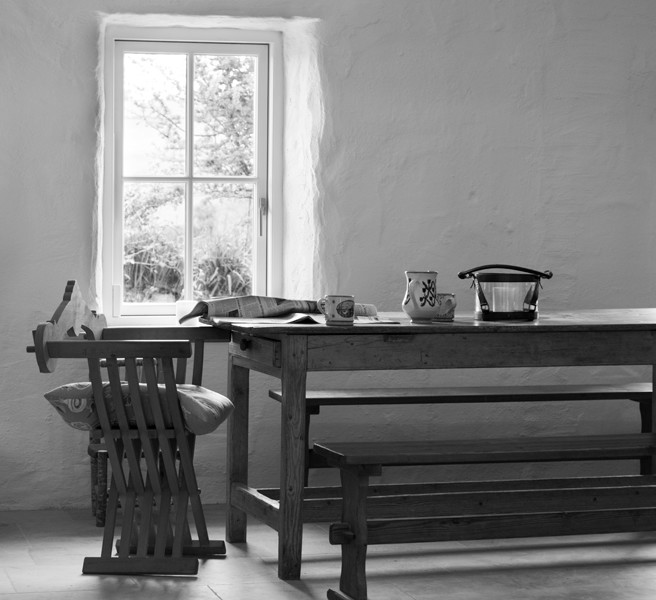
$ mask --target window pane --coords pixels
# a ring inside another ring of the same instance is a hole
[[[123,302],[173,302],[180,298],[183,286],[184,258],[184,225],[185,219],[184,200],[184,187],[178,184],[156,183],[125,183],[123,200],[124,212],[123,279],[124,285]]]
[[[194,172],[196,176],[246,176],[254,174],[254,128],[255,57],[241,56],[197,55],[194,59]]]
[[[185,162],[186,54],[162,54],[128,53],[124,55],[124,117],[123,174],[127,176],[155,176],[174,175],[181,176],[185,174]]]
[[[193,229],[193,299],[201,299],[220,296],[249,295],[252,289],[252,243],[254,186],[249,184],[198,184],[194,186]]]

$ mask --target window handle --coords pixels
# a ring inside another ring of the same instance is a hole
[[[259,200],[259,235],[260,237],[264,235],[264,222],[265,222],[268,210],[268,203],[266,197],[261,197]]]

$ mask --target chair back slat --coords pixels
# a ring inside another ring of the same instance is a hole
[[[152,429],[147,425],[147,421],[142,399],[139,390],[139,379],[136,359],[126,359],[125,364],[126,379],[128,383],[130,392],[130,396],[141,441],[141,446],[149,476],[147,484],[151,486],[156,494],[161,494],[161,487],[159,478],[151,475],[157,473],[158,467],[156,440],[151,437]]]
[[[144,358],[143,365],[147,388],[147,392],[152,411],[156,429],[158,432],[158,437],[163,467],[166,472],[168,485],[177,492],[177,488],[174,488],[177,478],[177,474],[175,466],[175,454],[171,447],[171,440],[164,434],[165,430],[171,428],[170,420],[163,413],[159,398],[157,378],[155,367],[155,360]]]
[[[140,340],[108,341],[100,340],[96,341],[79,339],[80,340],[50,340],[46,342],[45,346],[50,356],[58,358],[105,358],[112,356],[124,358],[158,357],[187,358],[191,356],[191,345],[189,341],[153,340],[154,341]]]
[[[178,450],[182,476],[184,480],[183,490],[193,490],[199,488],[193,467],[194,436],[188,434],[185,429],[181,412],[175,393],[175,383],[173,379],[172,362],[168,359],[163,359],[167,401],[170,405],[173,424],[178,442]],[[191,506],[194,513],[194,518],[198,527],[199,542],[204,543],[209,543],[204,515],[196,506]]]
[[[96,409],[102,430],[105,432],[112,430],[112,423],[108,408],[104,400],[103,382],[102,380],[100,362],[98,358],[89,358],[87,361],[89,369],[89,373]],[[127,484],[121,468],[122,455],[119,451],[115,444],[109,444],[106,448],[118,490],[121,495],[127,493]]]
[[[177,397],[176,380],[173,361],[170,357],[161,358],[161,364],[163,369],[164,389],[164,402],[167,407],[172,426],[175,432],[175,443],[171,446],[177,448],[177,453],[181,455],[187,453],[186,434],[180,405]],[[186,516],[180,508],[188,505],[189,494],[184,471],[184,463],[181,462],[181,467],[178,478],[178,486],[176,496],[174,521],[175,525],[172,531],[171,550],[173,556],[182,556],[185,537],[185,528]]]
[[[181,410],[177,394],[176,382],[174,372],[173,362],[171,358],[166,357],[161,360],[163,368],[164,389],[165,397],[164,401],[170,418],[170,423],[177,434],[184,434],[185,428]]]
[[[197,339],[194,341],[193,362],[192,385],[202,385],[203,370],[204,362],[204,347],[205,341],[202,339]]]
[[[125,453],[128,463],[129,469],[128,484],[140,494],[144,493],[144,486],[140,466],[140,458],[141,450],[139,440],[131,437],[129,432],[132,428],[125,401],[129,399],[134,407],[135,396],[139,404],[139,392],[138,388],[131,390],[126,399],[124,397],[117,357],[113,356],[107,358],[107,367],[113,407],[123,439]]]
[[[187,358],[182,358],[177,360],[175,371],[175,377],[176,383],[181,384],[185,383],[186,379],[187,362]]]

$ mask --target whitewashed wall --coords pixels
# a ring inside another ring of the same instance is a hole
[[[349,292],[383,310],[399,310],[406,269],[435,268],[440,291],[456,291],[462,312],[473,310],[473,293],[456,276],[457,271],[490,262],[506,262],[554,270],[554,279],[544,283],[541,310],[654,306],[654,208],[656,141],[656,4],[650,0],[245,0],[148,1],[147,12],[289,18],[296,16],[318,18],[319,67],[325,112],[316,179],[316,198],[308,197],[307,220],[293,223],[297,233],[320,222],[316,235],[298,236],[315,258],[298,273],[295,247],[285,245],[286,292],[300,296],[332,291]],[[143,13],[143,3],[124,0],[0,0],[0,243],[1,309],[0,324],[0,509],[87,505],[88,472],[85,436],[65,426],[41,397],[46,388],[84,377],[83,367],[40,376],[32,356],[25,353],[34,323],[49,318],[69,277],[88,289],[91,271],[94,176],[98,12]],[[484,412],[473,408],[325,411],[313,431],[313,436],[428,436],[441,431],[485,436],[509,433],[579,432],[637,425],[636,411],[611,403],[602,410],[585,407],[502,407]],[[310,386],[398,382],[543,381],[615,380],[634,375],[632,370],[555,370],[544,373],[425,373],[310,376]],[[278,406],[264,398],[272,379],[254,375],[252,388],[261,399],[253,408],[252,478],[265,485],[276,484]],[[199,470],[205,501],[223,501],[225,437],[223,429],[199,442]],[[225,349],[213,349],[208,356],[208,385],[225,390]],[[286,177],[294,177],[294,164],[286,164]],[[314,475],[314,482],[327,481],[327,475]]]

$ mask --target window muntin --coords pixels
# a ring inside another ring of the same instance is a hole
[[[114,48],[114,152],[112,254],[111,275],[113,315],[175,314],[175,300],[267,292],[267,216],[269,181],[269,44],[134,41],[116,40]]]

